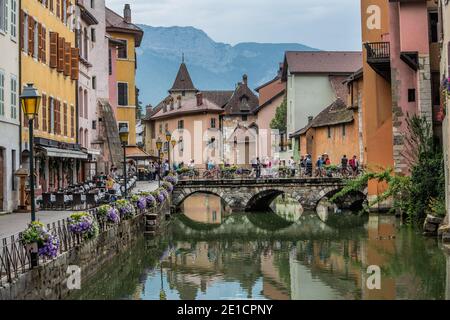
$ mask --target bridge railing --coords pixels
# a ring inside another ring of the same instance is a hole
[[[330,170],[323,169],[321,170],[314,170],[308,174],[304,169],[291,170],[286,168],[279,169],[273,168],[262,168],[259,177],[263,179],[278,179],[309,178],[315,178],[319,179],[334,178],[349,179],[354,178],[360,175],[365,171],[361,169],[356,172],[350,169],[344,170],[337,167]],[[196,169],[198,168],[189,170],[179,171],[178,174],[180,180],[253,180],[257,178],[257,173],[255,169],[240,169],[236,170],[226,169],[222,170],[217,168],[211,170],[203,169]]]

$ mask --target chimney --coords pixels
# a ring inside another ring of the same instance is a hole
[[[203,94],[200,92],[199,91],[196,95],[197,101],[197,106],[202,106],[203,104]]]
[[[313,120],[314,117],[313,116],[309,116],[308,119],[308,124],[310,124]]]
[[[181,95],[178,95],[177,97],[178,105],[178,109],[182,108],[181,107]]]
[[[247,87],[248,83],[248,78],[247,74],[244,74],[243,77],[243,82]]]
[[[127,23],[131,23],[131,11],[130,4],[125,4],[124,9],[124,19]]]

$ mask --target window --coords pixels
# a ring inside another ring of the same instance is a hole
[[[38,23],[34,23],[33,43],[33,57],[36,59],[38,59],[39,49],[39,30],[38,32],[39,25]]]
[[[78,105],[79,115],[82,119],[83,117],[83,113],[84,109],[83,104],[84,99],[83,98],[83,91],[81,87],[80,87],[78,91]]]
[[[168,123],[165,123],[165,132],[166,132],[170,131],[168,129]]]
[[[408,102],[415,102],[416,100],[416,91],[413,87],[413,89],[408,89]]]
[[[67,103],[64,103],[63,106],[63,116],[64,130],[63,134],[64,136],[68,136],[68,108]]]
[[[91,28],[91,40],[92,42],[96,42],[96,34],[95,30],[96,32],[95,28]]]
[[[247,121],[248,120],[248,116],[246,115],[242,115],[242,121]]]
[[[97,129],[97,122],[98,121],[94,120],[92,122],[92,129],[95,130]]]
[[[118,50],[117,55],[119,59],[127,59],[127,41],[125,40],[121,40],[125,43],[119,47]]]
[[[125,83],[118,82],[118,105],[121,106],[128,106],[128,85],[129,84]]]
[[[29,29],[28,28],[29,21],[28,16],[25,12],[23,15],[23,51],[26,53],[28,53],[28,42],[29,44],[28,37],[29,36],[28,33]]]
[[[186,92],[184,91],[182,91],[182,96],[185,96],[186,94]]]
[[[331,127],[329,126],[327,127],[328,135],[327,133],[329,139],[330,137],[331,139]]]
[[[12,179],[12,190],[15,191],[16,189],[16,185],[15,181],[16,177],[15,176],[15,172],[17,168],[16,167],[16,150],[11,150],[11,157]]]
[[[162,134],[163,130],[163,126],[161,123],[159,126],[159,133]]]
[[[84,90],[84,118],[87,119],[88,119],[88,94],[87,90]]]
[[[211,118],[210,123],[210,127],[212,128],[216,128],[216,119],[215,118]]]
[[[17,94],[17,77],[13,75],[11,75],[11,86],[10,90],[11,94],[10,98],[11,108],[11,118],[13,119],[17,119],[17,101],[18,103]]]
[[[84,28],[83,37],[83,55],[84,59],[88,60],[88,42],[89,38],[88,37],[88,33],[87,28]]]
[[[0,0],[0,31],[6,33],[8,29],[8,1],[10,0]]]
[[[90,7],[93,8],[95,7],[95,2],[96,1],[92,0],[90,2]]]
[[[429,33],[430,41],[433,43],[437,43],[438,41],[438,13],[436,12],[429,12]]]
[[[92,79],[92,89],[94,89],[94,91],[97,87],[97,80],[96,76],[93,76]]]
[[[184,120],[179,120],[178,123],[178,129],[184,129]]]
[[[342,136],[345,137],[346,135],[346,124],[343,124],[342,127]]]
[[[5,91],[5,76],[3,72],[3,71],[0,70],[0,115],[4,115],[4,111],[5,95],[4,97]]]
[[[11,6],[10,10],[11,14],[10,23],[10,31],[11,37],[15,39],[17,36],[17,0],[11,0]],[[5,0],[7,1],[9,0]]]

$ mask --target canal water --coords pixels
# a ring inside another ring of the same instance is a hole
[[[141,299],[145,300],[200,299],[282,299],[286,300],[327,299],[450,299],[450,260],[443,252],[436,241],[422,237],[418,232],[400,224],[396,217],[383,215],[348,215],[344,213],[328,216],[314,212],[304,212],[297,202],[280,196],[272,205],[272,212],[230,213],[218,197],[204,194],[196,194],[185,200],[181,212],[165,224],[163,235],[150,239],[142,237],[132,249],[114,259],[78,291],[72,293],[70,299]],[[377,265],[380,269],[379,282],[367,271]]]

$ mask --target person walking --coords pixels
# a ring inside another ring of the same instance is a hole
[[[256,177],[258,180],[261,176],[261,165],[262,165],[260,160],[259,157],[257,157],[256,162]]]
[[[305,164],[306,170],[306,175],[310,177],[312,177],[313,166],[312,162],[311,155],[308,154],[306,158]]]

